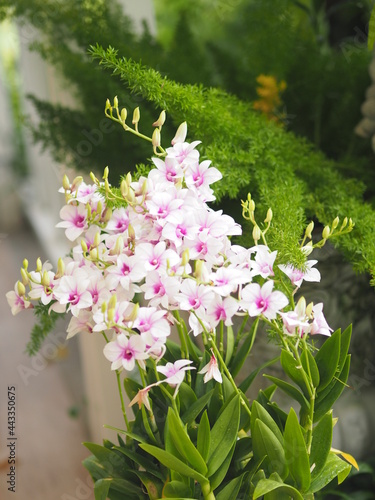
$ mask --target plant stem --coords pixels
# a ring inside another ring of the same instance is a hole
[[[116,374],[118,386],[118,389],[120,397],[122,413],[123,415],[127,431],[129,428],[129,423],[127,418],[124,400],[122,390],[121,379],[119,370],[116,370]]]

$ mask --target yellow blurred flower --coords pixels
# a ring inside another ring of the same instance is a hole
[[[259,85],[256,89],[257,93],[260,98],[253,103],[253,108],[266,115],[268,119],[279,123],[282,118],[282,114],[279,110],[282,104],[282,100],[280,94],[285,91],[287,85],[284,80],[277,82],[277,80],[274,76],[261,74],[255,79]]]

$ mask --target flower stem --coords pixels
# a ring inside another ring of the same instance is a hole
[[[126,430],[130,429],[129,428],[129,424],[128,419],[126,414],[126,410],[123,396],[122,389],[121,381],[120,372],[119,370],[116,370],[116,375],[117,379],[118,389],[120,397],[122,413],[124,418],[124,421],[126,426]]]

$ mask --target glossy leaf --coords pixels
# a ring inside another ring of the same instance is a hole
[[[100,479],[94,483],[94,490],[95,500],[105,500],[107,499],[111,483],[111,479],[109,478],[103,478],[105,479]]]
[[[252,405],[251,412],[251,425],[252,433],[254,428],[256,419],[260,420],[272,431],[275,436],[279,441],[282,446],[283,444],[283,436],[278,426],[266,409],[255,400],[254,400]]]
[[[208,476],[210,476],[218,469],[225,459],[237,438],[240,414],[240,409],[239,396],[235,396],[226,406],[215,423],[211,431],[211,439],[208,457]]]
[[[297,485],[298,489],[304,492],[308,490],[311,480],[309,458],[307,451],[305,442],[299,422],[298,418],[293,408],[291,408],[286,423],[284,433],[284,442],[285,458],[288,465],[290,473]]]
[[[342,371],[338,378],[328,393],[322,399],[319,394],[316,401],[314,412],[314,422],[318,422],[323,416],[326,413],[331,409],[334,403],[339,397],[344,389],[349,375],[350,363],[350,355],[347,355],[346,361]]]
[[[260,420],[256,419],[252,436],[253,449],[255,458],[258,459],[265,457],[264,462],[264,468],[269,473],[276,472],[284,479],[287,477],[288,473],[285,456],[284,449],[282,445],[278,439],[269,428],[269,427]]]
[[[103,467],[110,472],[111,476],[116,477],[124,477],[128,471],[128,467],[125,458],[118,453],[98,444],[85,442],[84,444],[95,456]]]
[[[169,498],[184,497],[191,497],[192,495],[191,489],[184,483],[180,481],[172,481],[168,483],[164,486],[163,493],[163,497]]]
[[[221,464],[219,468],[210,476],[210,483],[213,490],[217,488],[225,479],[227,475],[232,459],[235,447],[235,445],[232,446],[232,447],[226,455],[225,459],[224,460]]]
[[[143,494],[141,487],[122,478],[112,478],[110,486],[110,494],[112,490],[122,493],[124,497],[125,496],[130,499],[135,498],[142,498]]]
[[[170,406],[167,418],[169,431],[175,446],[179,452],[187,461],[191,465],[193,469],[205,476],[207,472],[207,467],[205,462],[199,452],[195,447],[181,422],[179,416],[177,416],[174,410]]]
[[[311,350],[305,349],[301,354],[301,359],[302,365],[306,373],[311,379],[314,387],[317,388],[319,385],[320,381],[320,377],[318,368],[314,357],[310,351]]]
[[[231,500],[236,499],[241,486],[244,475],[242,473],[242,475],[235,478],[230,481],[216,496],[216,500]]]
[[[309,390],[306,383],[306,380],[303,373],[304,371],[303,366],[298,363],[298,362],[291,353],[285,350],[282,350],[280,358],[280,362],[282,367],[284,371],[292,381],[296,383],[302,390],[305,396],[309,398]]]
[[[141,444],[140,447],[153,456],[161,463],[167,467],[177,472],[183,476],[189,477],[199,482],[206,482],[207,480],[203,475],[196,471],[186,464],[170,453],[162,449],[152,445],[146,444]]]
[[[272,479],[261,479],[257,484],[252,498],[255,500],[271,492],[278,492],[287,494],[290,497],[295,500],[303,500],[303,496],[296,489],[291,486]]]
[[[118,446],[114,446],[114,448],[129,458],[135,463],[156,477],[164,481],[166,480],[166,476],[150,459],[146,457],[142,454],[138,452],[133,451],[132,449],[128,447]]]
[[[214,392],[214,389],[201,396],[198,400],[193,403],[189,409],[185,411],[181,417],[181,420],[185,423],[189,425],[194,421],[203,410],[209,403]]]
[[[331,448],[333,424],[332,414],[331,412],[324,415],[317,425],[313,428],[310,457],[310,467],[313,467],[312,474],[312,479],[318,476],[325,465],[327,459]]]
[[[323,344],[315,357],[315,360],[319,371],[320,379],[318,390],[318,392],[322,391],[331,381],[336,372],[339,363],[341,339],[341,330],[336,330]]]
[[[269,375],[265,375],[265,377],[274,383],[274,384],[299,403],[304,410],[308,411],[309,407],[309,403],[303,394],[294,386],[282,380],[275,377]]]
[[[203,459],[207,461],[210,445],[210,425],[208,417],[207,411],[204,412],[199,423],[197,439],[197,448]]]
[[[342,478],[346,471],[349,473],[352,466],[346,462],[333,453],[330,453],[328,457],[325,465],[320,474],[312,481],[310,485],[309,492],[315,493],[323,488],[329,483],[336,477],[340,474]]]
[[[230,371],[234,379],[240,371],[242,367],[250,352],[254,342],[258,324],[259,321],[257,317],[254,322],[249,333],[246,337],[242,345],[241,345],[229,366]]]
[[[351,338],[352,332],[352,325],[349,325],[344,331],[341,335],[340,352],[339,362],[338,364],[337,371],[339,374],[342,370],[344,366],[349,349],[350,345]]]

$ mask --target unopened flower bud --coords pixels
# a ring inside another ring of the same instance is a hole
[[[306,307],[306,316],[310,318],[312,318],[313,306],[314,306],[313,302],[310,302]]]
[[[325,226],[323,230],[322,235],[323,239],[328,239],[330,235],[330,228],[329,226]]]
[[[348,218],[346,216],[343,221],[340,229],[342,230],[343,229],[347,226],[348,222]]]
[[[138,312],[140,305],[139,307],[139,303],[135,303],[133,307],[131,312],[129,316],[127,316],[126,320],[128,321],[132,321],[132,322],[136,320],[138,316]]]
[[[155,127],[162,127],[165,122],[166,116],[165,110],[163,110],[160,114],[158,120],[153,123],[152,125]]]
[[[306,301],[304,297],[302,295],[298,301],[296,307],[296,311],[299,317],[301,317],[305,316],[306,312]]]
[[[113,294],[110,299],[108,303],[108,309],[111,309],[116,307],[117,299],[117,298],[116,294]]]
[[[97,248],[92,248],[89,253],[91,260],[94,261],[98,260],[98,253]]]
[[[19,280],[17,283],[17,291],[19,296],[21,297],[25,295],[26,291],[25,287]]]
[[[255,210],[255,203],[254,201],[250,199],[248,203],[248,208],[250,212],[254,212]]]
[[[50,281],[49,276],[47,271],[44,271],[41,279],[41,283],[44,287],[48,287],[50,285]]]
[[[86,243],[85,240],[81,240],[81,247],[84,253],[87,253],[88,252],[88,248]]]
[[[114,249],[114,253],[115,255],[119,255],[122,253],[124,246],[124,241],[122,236],[119,236],[116,241],[116,243]]]
[[[189,248],[187,248],[183,251],[182,256],[182,260],[181,264],[182,266],[186,266],[186,265],[189,261]]]
[[[105,302],[104,301],[101,305],[101,312],[104,314],[106,312],[107,308],[107,303]]]
[[[39,272],[42,270],[42,262],[40,258],[38,258],[36,262],[36,271]]]
[[[187,133],[187,125],[186,121],[182,123],[181,123],[178,128],[175,137],[174,137],[171,142],[173,146],[174,145],[177,143],[182,143],[185,141]]]
[[[130,223],[128,226],[128,235],[131,240],[134,240],[135,238],[135,232],[134,228]]]
[[[109,168],[110,167],[106,166],[103,173],[103,178],[104,180],[108,179],[109,172]]]
[[[56,276],[57,278],[61,278],[65,273],[65,264],[62,258],[61,257],[58,259],[57,268],[57,272]]]
[[[29,260],[25,259],[23,261],[23,267],[26,271],[28,268],[28,261]]]
[[[85,207],[87,212],[87,218],[90,219],[92,214],[92,210],[90,205],[88,202]]]
[[[260,240],[261,236],[261,232],[259,226],[256,224],[253,229],[253,230],[252,234],[254,242],[256,242]]]
[[[334,229],[338,226],[339,222],[339,218],[338,216],[333,220],[332,225],[332,229]]]
[[[125,200],[127,198],[128,190],[128,186],[124,178],[121,182],[120,187],[121,194]]]
[[[106,111],[111,108],[110,100],[107,98],[106,100],[105,107],[105,111]]]
[[[115,95],[113,103],[113,106],[116,110],[118,107],[118,97],[116,96]]]
[[[29,284],[29,278],[27,274],[25,269],[23,268],[21,268],[20,272],[21,274],[23,286],[24,284],[25,286]]]
[[[140,111],[139,107],[138,107],[134,109],[133,113],[132,124],[136,125],[137,124],[139,123],[140,119]]]
[[[101,214],[102,213],[103,205],[102,207],[102,202],[99,200],[97,204],[96,211],[97,214]]]
[[[96,232],[94,238],[93,245],[94,247],[98,247],[100,243],[101,239],[100,241],[100,232]]]
[[[349,218],[349,226],[351,229],[355,226],[355,222],[354,224],[351,218]]]
[[[113,322],[115,315],[115,309],[113,308],[108,308],[107,315],[108,322],[111,323]]]
[[[141,189],[142,195],[142,196],[146,196],[145,195],[147,192],[147,180],[145,180],[142,185],[142,191]]]
[[[309,256],[312,252],[314,248],[313,245],[312,241],[310,241],[300,249],[306,256]]]
[[[90,172],[90,177],[93,182],[97,185],[101,184],[100,183],[99,181],[93,172]]]
[[[127,117],[127,110],[126,108],[122,108],[120,115],[121,119],[121,121],[125,122]]]
[[[135,197],[134,190],[131,188],[130,187],[126,198],[129,204],[130,202],[130,204],[134,203],[135,199]]]
[[[152,143],[154,150],[158,147],[160,146],[161,140],[160,129],[158,128],[156,128],[153,133],[152,136]]]
[[[65,174],[63,177],[62,184],[65,191],[70,190],[70,182],[68,176]]]
[[[314,223],[312,220],[308,225],[305,231],[305,234],[307,238],[311,239],[312,237],[312,232],[314,228]]]
[[[267,212],[266,219],[263,221],[266,223],[270,223],[272,219],[273,215],[272,209],[270,207]]]
[[[76,191],[80,185],[83,181],[83,177],[81,176],[77,176],[73,181],[71,188],[71,191]]]
[[[106,207],[102,215],[102,219],[104,223],[110,222],[109,221],[112,217],[112,209],[110,207]]]
[[[125,178],[125,180],[128,186],[130,186],[132,182],[132,177],[131,172],[128,172]]]

